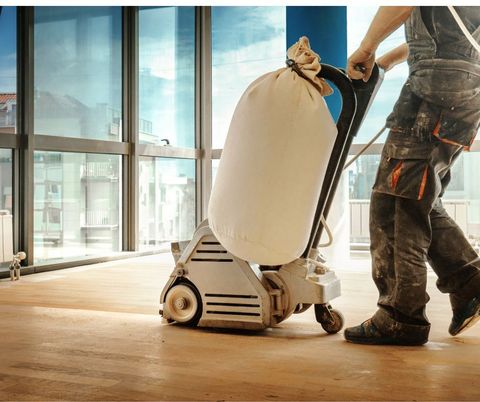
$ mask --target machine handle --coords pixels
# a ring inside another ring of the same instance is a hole
[[[342,97],[342,108],[337,123],[337,136],[327,168],[315,214],[308,245],[301,257],[308,258],[311,249],[318,247],[323,228],[321,221],[322,216],[326,219],[343,170],[353,138],[357,133],[383,79],[383,75],[375,64],[370,79],[366,83],[361,80],[350,80],[345,71],[323,63],[318,76],[327,80],[336,86]]]
[[[329,81],[336,86],[341,95],[342,101],[342,108],[337,123],[337,135],[327,167],[317,206],[309,239],[307,246],[301,257],[308,258],[310,251],[314,245],[316,235],[320,228],[321,218],[323,214],[327,199],[332,187],[336,173],[339,168],[339,163],[347,140],[351,125],[355,116],[357,104],[356,96],[351,81],[343,71],[330,65],[322,64],[320,72],[318,76]]]
[[[383,81],[385,72],[375,64],[372,70],[372,73],[369,80],[365,82],[362,80],[352,80],[351,83],[355,92],[357,103],[356,113],[351,125],[350,132],[350,136],[356,136],[380,87]]]
[[[339,90],[342,101],[342,107],[337,123],[337,129],[338,133],[337,137],[346,137],[348,134],[356,113],[357,105],[357,100],[354,88],[350,79],[343,70],[326,64],[321,64],[321,69],[317,77],[330,81]]]

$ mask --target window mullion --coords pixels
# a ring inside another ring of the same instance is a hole
[[[17,124],[21,147],[15,151],[14,157],[15,163],[13,192],[15,196],[14,207],[14,222],[17,249],[25,251],[27,255],[25,265],[32,265],[34,260],[34,245],[33,241],[34,231],[34,161],[33,161],[35,145],[33,121],[34,117],[33,108],[33,97],[34,57],[33,43],[34,7],[17,7],[17,86],[18,99],[17,108]]]
[[[197,121],[199,129],[200,141],[200,148],[203,156],[200,164],[201,168],[196,180],[201,183],[200,194],[200,204],[197,209],[200,219],[196,218],[198,222],[207,217],[208,203],[212,186],[212,56],[211,13],[211,7],[201,7],[199,19],[200,27],[197,37],[197,50],[199,53],[199,63],[197,76],[199,81],[197,99],[198,106],[197,111],[199,117]]]
[[[124,17],[123,44],[123,119],[124,140],[129,143],[129,151],[128,155],[124,157],[123,172],[123,251],[134,251],[138,250],[138,202],[139,186],[138,177],[139,171],[138,136],[138,76],[139,72],[138,65],[138,7],[123,7],[123,13]]]

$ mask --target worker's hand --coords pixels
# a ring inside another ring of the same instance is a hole
[[[371,75],[375,62],[375,52],[371,52],[364,49],[360,46],[349,58],[347,64],[347,72],[348,76],[352,79],[363,79],[364,83],[368,81]]]

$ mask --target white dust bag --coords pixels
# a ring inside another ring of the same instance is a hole
[[[232,118],[211,195],[208,212],[210,227],[221,244],[234,255],[245,260],[264,265],[281,265],[292,261],[302,254],[307,245],[326,169],[337,134],[336,126],[323,98],[332,92],[330,86],[317,76],[321,68],[319,56],[310,49],[308,38],[303,37],[288,50],[288,58],[293,60],[306,78],[302,77],[290,67],[282,68],[262,76],[249,85],[239,101]]]

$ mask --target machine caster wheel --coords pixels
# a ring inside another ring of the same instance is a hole
[[[330,305],[326,304],[315,304],[315,313],[317,321],[321,324],[322,328],[329,334],[334,334],[339,332],[343,328],[344,322],[344,318],[342,314],[337,310],[333,309]]]
[[[342,314],[337,310],[331,310],[330,312],[333,318],[333,322],[327,322],[321,323],[323,329],[329,334],[333,334],[337,333],[343,328],[344,324],[344,318]]]
[[[171,287],[168,291],[165,299],[164,308],[164,312],[166,312],[168,317],[167,322],[173,322],[173,321],[186,326],[196,326],[202,313],[202,308],[201,299],[195,287],[189,283],[181,282]]]

